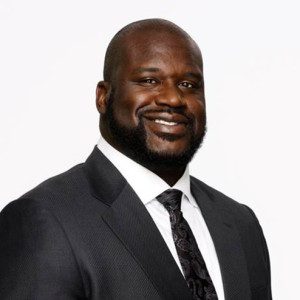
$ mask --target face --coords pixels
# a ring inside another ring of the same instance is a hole
[[[115,148],[143,164],[186,165],[198,148],[205,134],[205,103],[201,56],[200,52],[191,42],[177,36],[166,34],[163,38],[151,33],[142,36],[136,35],[127,42],[122,61],[118,68],[107,104],[105,113],[100,117],[104,119],[107,128],[101,133]]]

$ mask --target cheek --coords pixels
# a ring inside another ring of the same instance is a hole
[[[140,109],[148,105],[151,101],[151,97],[146,93],[138,92],[133,89],[123,88],[115,94],[115,100],[114,98],[115,103],[114,108],[115,115],[120,122],[125,126],[129,127],[133,127],[138,126],[139,122],[138,113]]]
[[[203,127],[205,126],[206,122],[206,111],[204,102],[198,100],[198,101],[190,103],[192,104],[190,105],[189,106],[189,110],[192,114],[194,119],[194,127],[196,132],[199,131],[203,131]]]
[[[116,99],[115,103],[114,108],[115,117],[124,125],[128,124],[128,125],[134,122],[134,114],[135,108],[133,104],[128,101],[122,101],[125,99]]]

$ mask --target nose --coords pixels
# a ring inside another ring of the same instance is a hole
[[[155,99],[156,104],[162,106],[160,105],[165,105],[171,107],[180,107],[185,106],[185,102],[181,91],[177,86],[177,85],[169,83],[162,83],[159,91]]]

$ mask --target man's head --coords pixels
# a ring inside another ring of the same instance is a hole
[[[131,23],[119,31],[112,40],[108,47],[105,59],[104,74],[104,80],[97,85],[97,106],[101,115],[100,122],[101,133],[108,142],[118,150],[152,170],[162,167],[171,169],[185,167],[201,144],[205,134],[206,122],[203,71],[201,53],[197,45],[186,32],[176,25],[168,21],[159,19],[150,19]]]

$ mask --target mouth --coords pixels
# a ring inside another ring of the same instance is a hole
[[[187,117],[182,114],[174,113],[172,114],[164,112],[156,112],[154,113],[149,113],[143,114],[144,124],[149,131],[160,137],[164,137],[169,136],[167,137],[175,139],[181,138],[186,135],[189,130],[190,121]]]
[[[154,122],[160,124],[170,126],[175,126],[179,124],[178,122],[168,121],[161,119],[155,119]]]
[[[190,122],[189,121],[187,117],[182,114],[174,113],[171,114],[166,112],[160,112],[158,113],[147,113],[143,115],[144,118],[150,121],[152,121],[158,124],[166,125],[167,126],[186,125]]]

